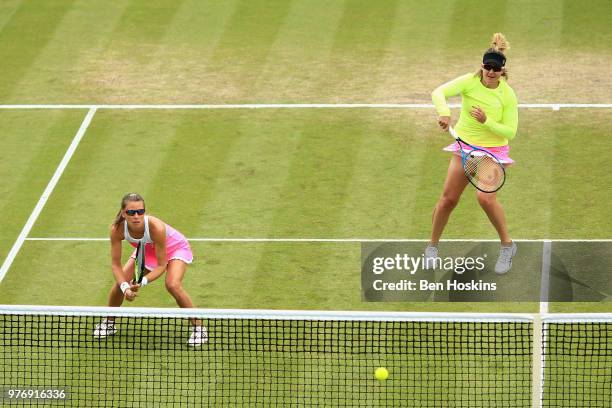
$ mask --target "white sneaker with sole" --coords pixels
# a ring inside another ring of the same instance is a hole
[[[436,261],[438,257],[438,247],[430,244],[426,247],[425,252],[423,269],[426,270],[435,269],[436,265]]]
[[[117,331],[114,321],[112,321],[105,319],[101,323],[97,324],[94,330],[93,336],[96,338],[103,338],[114,335]]]
[[[511,270],[512,264],[512,258],[516,255],[517,251],[517,245],[513,241],[511,246],[501,246],[498,259],[495,266],[495,272],[499,274],[504,274]]]
[[[200,346],[202,344],[208,342],[208,336],[206,327],[202,326],[196,326],[192,328],[191,335],[188,341],[188,345],[192,347]]]

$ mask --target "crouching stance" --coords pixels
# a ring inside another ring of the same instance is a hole
[[[120,307],[124,300],[133,301],[144,287],[165,274],[165,287],[181,308],[194,308],[193,302],[181,284],[188,266],[194,259],[188,242],[182,234],[156,217],[146,215],[144,198],[135,193],[130,193],[123,197],[120,209],[110,231],[112,271],[116,281],[110,291],[108,305],[112,307]],[[143,247],[142,261],[145,274],[140,283],[134,281],[135,271],[137,267],[136,250],[122,268],[121,264],[122,240],[127,240],[134,248]],[[198,319],[191,319],[192,327],[188,345],[197,346],[208,341],[207,331]],[[109,316],[96,326],[93,337],[102,338],[116,334],[115,317]]]

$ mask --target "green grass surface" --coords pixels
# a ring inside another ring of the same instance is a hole
[[[0,242],[0,258],[3,262],[35,205],[65,153],[84,116],[80,111],[30,111],[0,110],[0,148],[3,158],[0,162],[0,223],[1,227]]]
[[[0,7],[0,55],[7,64],[0,82],[1,103],[112,103],[351,102],[429,102],[429,91],[441,82],[474,68],[490,34],[490,14],[498,16],[496,29],[505,32],[513,45],[510,57],[511,82],[522,102],[607,102],[609,49],[603,45],[612,34],[605,24],[609,3],[595,0],[581,6],[553,1],[493,5],[456,2],[254,2],[150,2],[6,1]],[[427,238],[431,209],[440,191],[448,157],[439,150],[448,140],[434,129],[434,118],[430,110],[100,111],[29,236],[40,237],[105,237],[119,197],[134,189],[147,197],[149,210],[191,237]],[[522,110],[519,136],[512,144],[512,155],[517,161],[500,196],[506,209],[512,235],[517,238],[608,238],[610,227],[605,204],[609,199],[608,155],[610,126],[606,110]],[[198,260],[187,279],[198,305],[231,307],[420,309],[418,305],[363,305],[355,291],[358,247],[350,244],[300,244],[266,243],[232,244],[193,243]],[[2,111],[2,151],[12,159],[0,165],[3,182],[1,256],[7,253],[75,131],[84,111],[19,111]],[[101,243],[26,242],[0,291],[5,303],[39,303],[104,304],[109,277],[105,249]],[[468,190],[444,234],[448,238],[495,238],[494,232]],[[40,285],[52,271],[58,286],[73,280],[83,267],[96,285],[67,298]],[[155,297],[142,297],[139,304],[171,306],[159,285]],[[499,310],[497,305],[458,306],[462,310]],[[21,290],[23,277],[37,276],[28,280],[29,291]],[[534,310],[528,303],[509,310]],[[316,280],[324,290],[309,285]],[[591,41],[596,30],[600,41]]]
[[[449,155],[439,150],[448,143],[448,137],[432,128],[427,110],[334,110],[143,110],[99,110],[29,236],[40,238],[69,237],[105,238],[121,197],[127,191],[138,191],[146,197],[148,210],[192,238],[428,238],[431,210],[441,190]],[[511,233],[515,238],[550,239],[585,238],[606,238],[606,166],[608,141],[598,135],[611,131],[605,112],[595,110],[521,111],[521,132],[511,154],[518,163],[509,170],[508,183],[498,195],[507,212]],[[189,270],[185,284],[199,307],[407,310],[534,311],[533,304],[370,304],[362,302],[359,285],[359,244],[267,242],[224,243],[192,242],[197,262]],[[108,245],[103,242],[26,241],[0,289],[4,303],[103,305],[112,279],[108,265]],[[467,190],[444,235],[448,238],[495,238],[495,233],[477,203],[472,190]],[[8,196],[5,208],[21,208],[21,213],[11,218],[14,228],[6,232],[7,249],[25,221],[45,181],[42,176],[40,185],[13,184],[14,194],[29,194],[29,207]],[[174,306],[160,283],[147,288],[135,305]],[[39,117],[39,112],[12,110],[6,119],[27,132],[28,120]],[[67,297],[62,291],[46,291],[48,285],[66,286],[86,275],[89,284]],[[62,117],[62,131],[72,136],[83,110]],[[567,173],[567,163],[574,161],[582,164]],[[533,269],[534,285],[538,285],[539,264]],[[580,275],[579,267],[573,263],[571,272]],[[567,222],[582,216],[583,222]]]
[[[493,30],[505,33],[513,46],[508,55],[510,82],[522,103],[610,103],[612,57],[609,1],[433,1],[295,0],[161,1],[7,0],[0,2],[0,104],[355,103],[430,103],[430,90],[454,77],[476,70]],[[148,210],[191,238],[428,238],[432,210],[441,191],[449,156],[440,149],[451,141],[437,129],[432,109],[99,110],[28,237],[105,238],[123,194],[136,190],[146,197]],[[155,406],[207,396],[209,405],[270,405],[272,395],[284,405],[319,398],[327,407],[355,398],[369,406],[406,406],[406,401],[443,407],[468,398],[472,406],[488,406],[480,389],[491,389],[498,380],[513,382],[502,390],[527,397],[529,391],[514,384],[530,381],[529,375],[511,370],[514,363],[528,366],[530,356],[508,356],[508,349],[492,356],[473,356],[474,347],[453,351],[447,356],[414,350],[391,356],[383,350],[294,353],[295,349],[257,354],[221,348],[235,346],[209,321],[213,342],[197,355],[186,348],[187,323],[172,332],[164,328],[152,344],[133,342],[143,334],[129,324],[117,338],[107,343],[91,343],[93,321],[58,340],[81,345],[0,346],[1,385],[62,385],[91,395],[85,405],[126,403],[111,387],[126,383],[132,396],[166,387],[176,363],[201,358],[191,373],[199,385],[176,385],[171,396],[154,398]],[[610,109],[521,109],[519,132],[511,146],[516,165],[509,169],[507,183],[499,194],[513,238],[609,240],[612,227],[609,215],[611,143]],[[196,262],[189,268],[183,283],[198,307],[339,310],[507,312],[537,312],[538,303],[363,302],[360,285],[360,247],[358,243],[224,242],[192,242]],[[17,110],[0,110],[0,263],[5,259],[86,115],[86,110]],[[112,282],[107,241],[26,241],[0,286],[0,304],[105,305]],[[553,355],[551,362],[569,365],[546,373],[563,381],[556,389],[572,392],[554,407],[585,406],[581,393],[573,388],[589,371],[601,375],[581,391],[594,394],[589,406],[608,406],[610,398],[610,353],[590,359],[596,340],[578,334],[572,356]],[[578,245],[555,252],[578,292],[587,290],[577,282],[598,276],[602,283],[593,287],[609,298],[609,251],[599,246],[593,257]],[[452,216],[443,238],[494,239],[496,235],[469,188]],[[176,307],[160,279],[143,290],[131,306]],[[608,303],[551,303],[551,312],[612,312]],[[392,377],[383,385],[371,375],[377,365],[389,367]],[[599,350],[608,350],[609,326],[598,329]],[[401,341],[432,345],[430,336],[421,333]],[[540,285],[538,264],[527,289]],[[102,394],[91,396],[95,380],[104,384]],[[261,344],[267,336],[255,331],[254,344]],[[2,339],[24,340],[23,332]],[[44,332],[33,324],[32,338]],[[385,333],[367,333],[380,342]],[[136,382],[145,370],[147,382]],[[108,369],[109,360],[123,365]],[[50,373],[65,363],[69,369]],[[468,387],[452,386],[458,380]]]
[[[5,72],[0,79],[0,101],[7,103],[83,103],[174,102],[183,103],[272,102],[371,102],[427,102],[431,90],[443,81],[477,69],[480,57],[494,30],[504,32],[511,43],[509,66],[513,83],[522,102],[609,102],[612,33],[607,20],[611,6],[607,0],[570,1],[548,0],[535,2],[526,0],[499,3],[452,1],[332,1],[199,1],[125,0],[112,2],[64,0],[49,2],[37,0],[6,0],[0,7],[0,59],[5,62]]]

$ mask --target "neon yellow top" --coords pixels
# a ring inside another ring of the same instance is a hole
[[[449,97],[461,94],[462,104],[460,116],[455,128],[463,140],[471,144],[485,147],[502,146],[507,145],[508,141],[515,137],[518,124],[518,111],[516,95],[504,78],[500,78],[499,86],[494,89],[488,88],[482,84],[479,76],[470,73],[461,76],[436,88],[432,93],[432,99],[438,114],[442,116],[450,116],[450,110],[445,100]],[[483,125],[470,115],[471,106],[478,106],[485,112],[487,119]]]

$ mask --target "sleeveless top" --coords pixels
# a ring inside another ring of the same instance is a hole
[[[142,240],[146,244],[153,244],[153,240],[151,238],[149,229],[148,216],[145,215],[144,220],[144,236],[140,239],[136,239],[132,237],[129,233],[128,224],[127,226],[127,221],[124,221],[124,236],[127,241],[132,244],[138,245]]]

